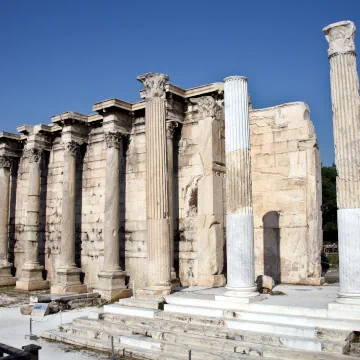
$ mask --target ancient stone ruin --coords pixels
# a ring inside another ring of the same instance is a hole
[[[16,288],[30,290],[51,287],[52,292],[96,290],[108,299],[122,291],[122,296],[129,296],[129,288],[141,289],[161,284],[168,293],[172,284],[195,285],[215,287],[224,286],[232,259],[228,254],[228,268],[225,263],[225,242],[231,243],[233,235],[225,232],[225,213],[241,214],[241,207],[248,208],[253,219],[249,225],[252,229],[243,255],[255,258],[255,266],[249,275],[249,281],[260,274],[271,275],[277,282],[299,284],[320,284],[321,214],[321,187],[319,150],[308,106],[303,103],[289,103],[265,109],[249,109],[251,156],[248,142],[246,158],[233,159],[225,152],[225,142],[229,140],[230,148],[235,129],[224,125],[224,83],[215,83],[185,90],[171,84],[167,76],[151,73],[138,78],[144,85],[141,95],[143,100],[133,104],[117,99],[110,99],[95,104],[91,115],[68,112],[51,117],[51,124],[17,127],[19,134],[0,133],[1,197],[0,240],[2,265],[0,284],[16,284]],[[225,86],[238,83],[231,79],[225,80]],[[237,127],[237,114],[231,114]],[[232,95],[229,86],[229,103]],[[228,186],[225,180],[228,171]]]
[[[337,193],[340,265],[340,291],[336,294],[336,287],[322,286],[320,255],[322,243],[320,156],[308,106],[300,102],[280,105],[265,109],[252,109],[248,92],[248,79],[243,76],[229,76],[223,81],[186,90],[171,84],[166,74],[150,73],[137,77],[144,87],[140,94],[143,100],[133,104],[117,99],[106,100],[95,104],[91,115],[68,112],[52,117],[51,125],[18,126],[19,134],[0,133],[0,185],[0,284],[27,290],[51,288],[52,294],[41,299],[50,303],[55,299],[93,298],[114,302],[42,334],[44,338],[106,351],[110,350],[134,358],[159,359],[249,359],[261,357],[269,359],[354,359],[359,357],[360,305],[359,269],[360,265],[359,159],[359,87],[354,44],[355,26],[350,20],[328,25],[323,31],[328,41],[337,175]],[[259,274],[270,289],[277,283],[318,286],[287,286],[288,295],[281,300],[259,293],[255,280]]]

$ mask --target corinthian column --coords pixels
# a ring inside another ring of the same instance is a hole
[[[146,108],[145,112],[146,116],[146,197],[147,223],[147,247],[148,275],[147,288],[139,290],[137,297],[145,296],[165,296],[171,292],[171,267],[170,252],[169,195],[168,188],[169,184],[167,160],[166,119],[166,112],[165,103],[166,99],[165,86],[168,80],[168,76],[161,74],[149,73],[136,78],[144,84],[145,90]]]
[[[343,303],[353,303],[360,304],[360,244],[359,240],[360,234],[360,148],[359,97],[359,83],[356,65],[356,56],[354,39],[356,27],[351,21],[343,21],[327,26],[323,30],[329,45],[328,54],[330,65],[330,72],[335,152],[335,158],[337,173],[336,183],[337,187],[337,206],[340,277],[340,288],[338,302]]]
[[[0,156],[0,286],[4,286],[15,285],[16,279],[11,274],[12,264],[8,262],[8,232],[9,210],[9,201],[10,179],[10,170],[11,164],[10,159],[4,156]]]
[[[255,279],[254,254],[254,229],[252,199],[251,175],[250,139],[247,78],[240,76],[232,76],[224,79],[225,115],[225,140],[226,162],[226,205],[227,211],[226,215],[227,257],[227,290],[224,295],[237,298],[241,301],[247,302],[259,299]]]
[[[26,239],[25,248],[25,263],[22,268],[20,277],[16,284],[16,289],[29,290],[47,289],[49,286],[48,280],[43,280],[42,276],[43,266],[39,264],[38,257],[38,236],[39,224],[40,202],[40,162],[42,153],[42,149],[32,148],[27,151],[29,174],[28,183],[27,206],[25,229],[25,235]]]
[[[57,275],[56,284],[51,287],[51,292],[55,293],[74,292],[83,293],[87,291],[87,286],[81,283],[80,278],[81,269],[77,268],[75,261],[75,242],[76,238],[75,231],[75,215],[76,193],[76,156],[79,146],[78,142],[72,141],[64,143],[64,163],[63,172],[62,207],[61,230],[61,248],[59,268],[57,270]]]
[[[169,200],[169,226],[170,248],[170,253],[171,275],[171,280],[173,285],[179,285],[179,281],[176,278],[176,273],[174,265],[174,150],[173,152],[174,146],[173,141],[175,130],[178,125],[175,121],[168,121],[166,124],[167,151],[168,171],[168,178]]]
[[[116,132],[109,132],[105,134],[106,148],[106,183],[105,196],[104,229],[104,265],[102,270],[98,275],[98,283],[94,291],[100,293],[102,297],[108,300],[116,300],[120,298],[129,296],[129,292],[126,288],[125,283],[125,277],[126,273],[120,268],[120,246],[119,239],[120,217],[119,209],[120,201],[120,183],[121,161],[123,134]]]

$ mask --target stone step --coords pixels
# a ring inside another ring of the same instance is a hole
[[[322,317],[326,318],[328,314],[328,310],[323,308],[315,308],[301,307],[278,305],[270,305],[263,302],[244,303],[235,300],[231,298],[227,298],[226,301],[220,301],[212,299],[208,299],[189,297],[184,297],[183,294],[173,294],[166,297],[166,303],[172,305],[181,305],[189,307],[194,307],[225,310],[238,310],[262,313],[268,313],[286,315],[313,317],[321,318]]]
[[[349,330],[333,329],[304,325],[293,325],[290,320],[289,323],[284,325],[284,324],[276,322],[266,322],[259,319],[257,320],[245,320],[241,318],[227,319],[229,318],[216,318],[205,316],[207,317],[183,313],[161,312],[155,316],[164,320],[171,321],[181,322],[186,324],[190,323],[193,325],[204,325],[233,329],[241,329],[246,328],[241,324],[247,324],[252,327],[245,330],[255,330],[254,326],[259,325],[258,330],[260,329],[262,325],[271,327],[266,332],[289,335],[290,333],[296,336],[309,336],[315,329],[315,337],[320,339],[339,340],[351,340],[352,338],[353,332]],[[265,330],[265,326],[261,329]]]
[[[163,303],[153,300],[142,300],[136,299],[133,297],[129,298],[124,298],[119,300],[119,304],[123,306],[131,307],[144,308],[149,309],[153,309],[157,310],[163,308]]]
[[[109,313],[102,313],[101,318],[110,322],[115,322],[131,325],[150,327],[157,327],[165,330],[174,331],[172,330],[187,332],[191,331],[196,334],[202,334],[214,332],[218,337],[222,337],[221,332],[227,334],[236,330],[238,334],[240,330],[249,331],[253,333],[269,333],[273,335],[284,335],[333,340],[352,340],[353,336],[353,332],[348,330],[338,330],[312,327],[292,325],[286,325],[253,321],[237,320],[238,319],[230,320],[223,318],[214,318],[172,313],[160,312],[150,321],[141,317],[116,315]],[[98,320],[99,313],[97,313]]]
[[[104,340],[109,339],[111,335],[122,343],[133,346],[144,348],[149,350],[154,348],[163,349],[168,349],[178,345],[197,346],[213,349],[217,351],[249,353],[253,350],[262,351],[264,347],[281,347],[291,349],[322,352],[320,351],[342,354],[349,349],[349,344],[344,341],[337,341],[309,339],[297,337],[285,336],[280,337],[277,343],[271,343],[271,334],[264,334],[264,337],[269,339],[271,345],[264,345],[263,342],[257,343],[253,343],[247,342],[245,338],[241,336],[235,340],[220,338],[209,337],[205,335],[199,335],[183,333],[165,332],[160,329],[149,329],[143,332],[136,332],[131,334],[129,328],[125,329],[119,328],[117,332],[102,323],[102,321],[98,321],[99,325],[87,326],[79,323],[60,325],[58,330],[72,334],[76,336],[80,336]],[[182,352],[182,347],[177,350]]]
[[[73,320],[73,324],[92,328],[113,333],[119,333],[133,335],[138,334],[155,338],[163,338],[166,334],[171,333],[195,335],[208,337],[210,339],[224,339],[242,341],[252,343],[276,346],[287,346],[292,347],[293,343],[291,336],[287,335],[282,336],[277,334],[254,332],[244,330],[236,331],[205,326],[188,325],[168,322],[156,321],[138,321],[130,320],[128,324],[126,317],[116,322],[102,320],[104,321],[98,321],[86,318],[78,318]],[[304,341],[308,339],[303,337],[296,337]],[[313,343],[315,339],[310,339]]]
[[[355,321],[347,319],[338,319],[321,317],[294,315],[285,315],[274,313],[257,312],[238,310],[228,310],[205,308],[181,305],[164,304],[164,313],[174,314],[172,313],[182,314],[185,316],[192,316],[212,318],[224,318],[250,321],[286,325],[291,325],[303,327],[312,327],[339,330],[360,331],[360,321]]]
[[[120,336],[100,331],[94,331],[94,329],[66,324],[62,326],[61,331],[49,331],[42,335],[43,337],[65,342],[73,341],[77,338],[77,344],[93,348],[97,347],[97,341],[106,344],[109,349],[110,337],[114,335],[114,343],[117,348],[121,347],[125,348],[137,349],[137,351],[151,351],[152,356],[156,353],[163,353],[162,357],[145,357],[149,359],[171,359],[167,354],[175,354],[181,358],[189,359],[189,352],[191,349],[191,359],[198,359],[216,360],[225,359],[254,359],[254,356],[266,358],[289,360],[334,360],[357,359],[352,357],[346,356],[339,354],[323,353],[308,351],[302,351],[271,346],[248,344],[244,343],[239,346],[234,345],[233,341],[224,340],[220,346],[212,343],[214,347],[209,347],[209,342],[204,342],[204,338],[193,336],[183,336],[185,344],[176,342],[181,338],[174,338],[175,334],[170,334],[172,337],[166,340],[160,340],[149,337],[141,336]],[[55,338],[51,336],[55,334]]]
[[[110,341],[106,341],[90,339],[82,337],[71,335],[61,332],[53,330],[44,332],[41,336],[42,338],[53,341],[58,341],[60,342],[78,346],[81,346],[98,351],[111,352],[111,345]],[[184,360],[189,358],[187,357],[163,352],[159,352],[149,351],[142,349],[129,346],[124,346],[121,344],[114,344],[115,353],[119,355],[137,359],[142,358],[154,360],[164,360],[162,359],[171,360]]]
[[[121,314],[122,315],[136,316],[148,318],[154,318],[156,313],[160,312],[161,310],[150,309],[146,308],[142,308],[126,306],[119,304],[111,304],[109,305],[104,305],[104,312],[107,313]]]

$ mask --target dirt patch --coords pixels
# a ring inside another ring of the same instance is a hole
[[[39,295],[48,294],[50,290],[27,291],[20,290],[16,289],[13,285],[8,287],[0,287],[0,307],[5,307],[9,308],[14,307],[18,307],[19,305],[28,304],[30,296],[35,295]]]

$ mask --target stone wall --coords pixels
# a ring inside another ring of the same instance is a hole
[[[250,111],[251,133],[253,199],[255,230],[255,256],[256,274],[266,274],[283,283],[316,283],[320,277],[320,254],[322,242],[321,219],[321,166],[317,140],[312,122],[309,117],[310,113],[307,104],[298,102],[286,104],[264,109]]]
[[[267,274],[282,282],[293,283],[316,283],[320,277],[320,250],[322,241],[321,224],[321,193],[320,162],[316,139],[307,106],[302,103],[291,103],[270,108],[250,111],[252,156],[253,202],[255,221],[255,242],[256,274]],[[212,93],[208,96],[196,98],[174,107],[177,112],[183,114],[183,124],[176,128],[174,140],[174,199],[175,268],[183,285],[221,286],[225,284],[226,262],[224,249],[225,245],[225,177],[224,119],[222,111],[217,112],[216,96]],[[76,262],[83,272],[82,279],[90,289],[95,287],[104,261],[104,217],[106,165],[106,146],[101,118],[89,125],[89,136],[77,153],[76,186]],[[147,278],[146,211],[146,195],[145,186],[146,176],[145,125],[144,110],[138,110],[133,121],[131,132],[125,141],[121,164],[120,209],[120,263],[126,271],[128,284],[137,288],[144,286]],[[51,151],[46,151],[41,164],[41,201],[39,236],[40,261],[45,267],[45,275],[53,284],[59,263],[61,248],[62,185],[64,153],[60,128],[51,135]],[[24,227],[26,215],[27,195],[28,160],[26,156],[20,158],[17,172],[13,172],[10,212],[10,253],[14,255],[14,263],[18,274],[24,261]],[[211,106],[206,107],[201,101],[209,101]]]

